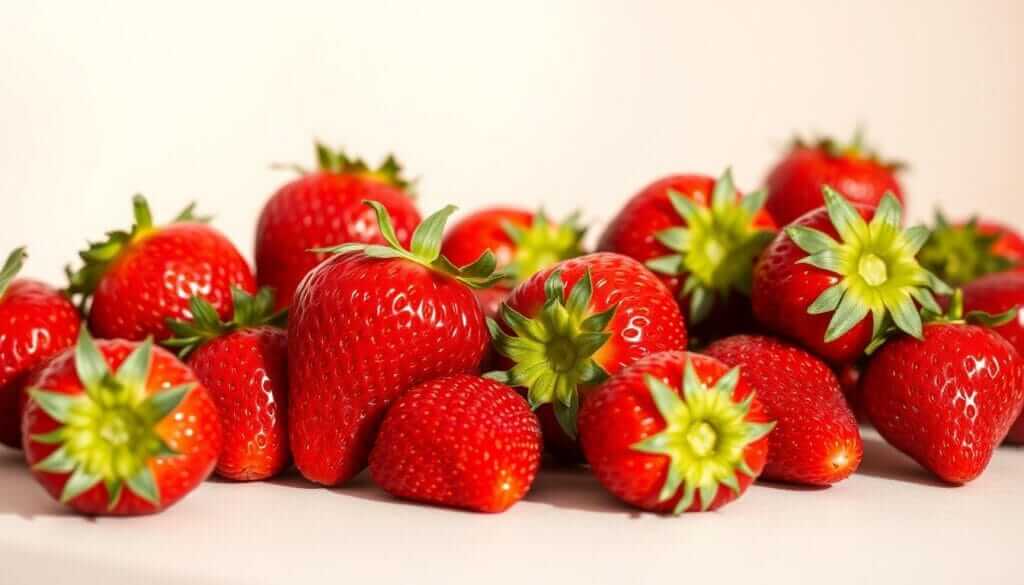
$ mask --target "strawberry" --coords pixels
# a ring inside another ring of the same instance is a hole
[[[972,282],[963,288],[964,301],[964,310],[969,312],[980,311],[993,314],[1001,314],[1011,310],[1013,317],[1007,322],[993,329],[1013,345],[1020,355],[1024,356],[1024,273],[1016,272],[990,274]],[[1024,444],[1024,416],[1017,419],[1006,438],[1007,443]]]
[[[761,477],[766,479],[808,485],[829,485],[845,479],[857,469],[862,458],[863,446],[856,418],[844,399],[837,377],[826,364],[803,350],[770,337],[758,336],[735,336],[714,342],[704,353],[730,366],[741,366],[744,381],[754,390],[769,416],[778,421],[770,442],[767,462]]]
[[[189,368],[164,349],[153,347],[151,339],[141,343],[119,340],[94,342],[86,329],[82,327],[76,347],[59,354],[31,380],[23,422],[25,455],[35,477],[54,498],[81,513],[91,515],[137,515],[163,511],[195,488],[213,471],[221,445],[221,428],[215,404]]]
[[[773,427],[739,368],[730,369],[717,359],[697,354],[675,351],[655,354],[638,361],[606,382],[585,401],[580,413],[579,426],[583,451],[599,481],[608,491],[626,503],[645,510],[676,513],[717,509],[739,497],[762,471],[769,448],[767,436]]]
[[[412,199],[410,183],[402,177],[400,164],[390,155],[378,168],[372,169],[360,158],[351,159],[342,152],[317,143],[318,170],[310,173],[303,171],[301,177],[281,187],[263,207],[256,230],[255,259],[258,284],[275,288],[278,308],[288,307],[295,289],[306,273],[326,258],[326,253],[311,250],[352,242],[382,244],[386,241],[377,228],[372,211],[362,204],[363,199],[375,200],[385,207],[391,216],[398,241],[406,246],[420,218]]]
[[[786,228],[763,252],[755,268],[752,299],[755,317],[768,330],[791,339],[836,365],[852,364],[891,322],[908,334],[921,339],[922,325],[917,305],[936,312],[940,311],[932,292],[946,295],[951,290],[938,278],[918,264],[915,255],[928,238],[929,232],[925,227],[900,228],[902,208],[894,196],[884,197],[877,209],[851,205],[835,190],[824,187],[826,207],[810,212]]]
[[[154,227],[148,204],[142,196],[136,195],[133,200],[135,222],[131,230],[109,232],[105,241],[93,243],[79,254],[85,265],[74,273],[69,269],[69,293],[80,296],[82,308],[90,304],[88,316],[90,331],[102,338],[116,338],[140,341],[151,335],[159,341],[172,336],[165,319],[188,317],[188,298],[197,294],[211,303],[222,318],[231,314],[231,286],[238,286],[250,293],[255,291],[255,284],[251,269],[230,241],[193,214],[193,205],[186,209],[170,225]]]
[[[216,468],[218,474],[229,479],[243,481],[266,479],[278,474],[289,462],[287,427],[287,341],[285,333],[280,327],[284,322],[285,312],[273,313],[274,299],[271,289],[263,287],[257,295],[250,295],[237,288],[232,290],[234,315],[230,321],[222,321],[210,304],[198,297],[190,299],[191,322],[171,320],[168,324],[176,336],[163,344],[178,350],[217,404],[223,428],[223,445]]]
[[[1024,237],[1014,230],[995,222],[974,218],[961,224],[951,224],[942,214],[938,212],[931,238],[919,252],[918,257],[922,265],[931,270],[953,286],[962,286],[986,274],[1024,269]]]
[[[783,158],[772,170],[766,180],[768,195],[765,208],[780,225],[789,224],[806,213],[823,205],[822,188],[827,185],[838,191],[852,203],[877,208],[885,194],[891,193],[903,204],[904,196],[896,175],[902,164],[884,161],[873,151],[865,147],[859,130],[851,143],[845,144],[826,138],[811,145],[797,139]]]
[[[523,398],[510,388],[490,380],[470,375],[461,374],[434,379],[411,388],[388,410],[370,456],[370,472],[374,481],[386,491],[400,498],[484,512],[502,512],[520,500],[529,490],[539,467],[541,455],[541,432],[536,418]]]
[[[337,485],[347,481],[364,467],[379,424],[388,405],[413,386],[439,376],[477,372],[489,342],[482,310],[470,287],[487,287],[503,277],[493,273],[496,258],[488,251],[472,264],[458,269],[440,253],[443,224],[455,208],[450,206],[428,217],[413,233],[409,250],[401,246],[384,206],[370,201],[388,246],[350,243],[330,250],[332,255],[304,278],[294,297],[289,319],[288,342],[289,382],[289,430],[294,462],[305,477],[320,484]]]
[[[501,370],[487,375],[511,386],[524,388],[533,409],[550,403],[552,413],[540,412],[546,444],[567,455],[574,445],[577,415],[582,394],[642,357],[656,352],[685,348],[687,339],[686,329],[677,304],[668,289],[643,265],[629,257],[611,253],[596,253],[561,262],[537,273],[514,289],[500,310],[500,322],[488,321],[496,351],[503,357]]]
[[[703,175],[673,175],[654,182],[636,194],[610,223],[598,246],[599,250],[624,254],[644,263],[659,276],[678,298],[687,316],[687,324],[692,329],[706,321],[718,334],[740,328],[751,319],[741,316],[748,313],[751,277],[754,260],[772,237],[775,225],[771,218],[761,210],[765,196],[764,191],[741,196],[734,187],[731,171],[727,169],[718,180]]]
[[[24,248],[18,248],[9,255],[0,271],[0,442],[12,448],[21,448],[20,419],[25,382],[34,369],[56,354],[73,345],[80,327],[80,315],[67,297],[46,284],[33,280],[15,278],[22,267],[26,256]]]
[[[900,336],[885,342],[869,361],[862,384],[865,407],[872,424],[889,443],[910,456],[941,479],[952,484],[963,484],[976,478],[984,471],[997,446],[1003,441],[1024,406],[1024,360],[1009,342],[992,329],[967,323],[995,324],[1015,315],[1009,313],[998,319],[972,312],[963,318],[961,294],[957,291],[948,314],[924,325],[922,339]]]

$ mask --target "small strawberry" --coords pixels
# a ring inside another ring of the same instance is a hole
[[[272,291],[266,287],[254,296],[235,288],[233,292],[234,317],[229,321],[223,322],[210,304],[198,297],[193,297],[190,302],[191,322],[171,320],[168,324],[176,337],[164,342],[166,346],[176,348],[217,404],[223,428],[223,444],[216,470],[219,475],[232,480],[247,481],[265,479],[278,474],[289,462],[287,427],[287,340],[285,332],[279,328],[285,321],[285,312],[273,313],[274,299]]]
[[[704,353],[730,366],[741,366],[744,380],[754,390],[769,416],[778,421],[770,442],[767,463],[760,477],[771,480],[812,485],[829,485],[845,479],[857,469],[862,457],[863,445],[856,419],[845,401],[837,378],[828,366],[817,358],[798,348],[769,337],[757,336],[735,336],[714,342]]]
[[[931,238],[919,252],[918,257],[922,265],[953,286],[962,286],[986,274],[1024,269],[1024,237],[1014,230],[995,222],[974,218],[962,224],[950,224],[942,214],[938,212]]]
[[[848,145],[827,138],[810,145],[797,139],[785,156],[772,170],[766,180],[768,195],[765,208],[780,225],[789,224],[806,213],[823,206],[822,187],[830,186],[855,205],[877,207],[885,194],[891,193],[903,204],[904,196],[896,175],[902,164],[884,161],[873,151],[865,147],[859,130]]]
[[[1024,361],[1010,343],[991,328],[968,324],[968,320],[991,325],[1013,315],[1007,314],[997,320],[975,313],[963,317],[961,293],[954,295],[948,315],[925,325],[922,339],[900,336],[885,342],[869,361],[862,383],[865,406],[872,424],[890,444],[907,454],[944,481],[961,485],[976,478],[985,470],[996,448],[1004,439],[1024,406]]]
[[[450,206],[428,217],[413,233],[409,250],[402,248],[383,205],[370,201],[387,245],[345,244],[329,251],[334,254],[308,274],[297,289],[289,318],[289,429],[293,458],[303,476],[325,485],[341,485],[364,467],[379,424],[387,407],[410,387],[431,379],[452,374],[477,372],[489,341],[483,313],[471,287],[487,287],[503,277],[493,273],[496,258],[488,251],[472,264],[457,269],[440,252],[444,223],[455,208]]]
[[[947,294],[951,289],[917,263],[915,256],[930,234],[925,227],[901,228],[901,206],[893,195],[883,198],[877,210],[848,203],[833,189],[824,187],[826,207],[809,213],[785,229],[764,251],[755,268],[752,300],[755,317],[770,331],[793,340],[834,364],[846,365],[861,356],[871,341],[892,322],[901,330],[917,338],[922,337],[918,305],[936,313],[940,310],[932,293]]]
[[[388,410],[370,456],[370,472],[374,481],[386,491],[400,498],[483,512],[502,512],[520,500],[530,490],[541,460],[541,432],[536,418],[523,398],[507,386],[476,376],[461,374],[432,380],[411,388]]]
[[[37,480],[55,498],[80,513],[92,515],[137,515],[163,511],[195,488],[213,471],[221,445],[221,429],[215,404],[189,368],[163,349],[153,347],[150,339],[140,344],[122,340],[95,342],[83,327],[75,348],[63,351],[32,379],[23,421],[25,455]]]
[[[615,496],[629,504],[645,510],[676,513],[713,510],[739,497],[763,470],[769,448],[768,435],[773,427],[739,368],[730,369],[717,359],[697,354],[675,351],[655,354],[638,361],[609,380],[584,402],[579,421],[582,447],[586,457],[601,484]]]
[[[493,372],[487,375],[511,386],[525,388],[532,408],[551,403],[553,414],[540,413],[547,445],[573,446],[576,433],[576,420],[582,394],[642,357],[658,352],[685,348],[687,337],[683,319],[672,295],[656,276],[632,258],[612,253],[596,253],[561,262],[537,273],[514,290],[500,309],[500,323],[488,321],[496,350],[504,359],[501,364],[506,371]]]
[[[231,287],[238,286],[250,293],[255,291],[255,284],[251,269],[230,241],[194,215],[192,205],[167,226],[154,226],[148,204],[141,195],[133,197],[135,222],[131,230],[108,232],[106,241],[94,243],[79,254],[85,265],[74,273],[69,269],[69,294],[80,295],[83,308],[90,304],[88,316],[90,331],[102,338],[140,341],[151,335],[159,341],[171,335],[165,319],[188,317],[188,299],[197,294],[212,304],[222,318],[231,314]]]
[[[258,285],[272,287],[276,293],[278,308],[288,307],[295,289],[306,273],[327,257],[326,253],[313,250],[350,242],[384,244],[385,240],[378,228],[372,211],[361,203],[367,199],[378,201],[390,213],[398,242],[407,246],[413,230],[421,221],[412,199],[410,183],[402,177],[400,166],[394,157],[388,156],[378,168],[372,169],[361,159],[348,157],[340,150],[336,151],[318,143],[316,148],[319,167],[314,173],[301,170],[302,176],[280,188],[263,207],[256,230],[255,259]]]
[[[24,248],[18,248],[10,254],[0,271],[0,442],[12,448],[21,448],[20,418],[26,380],[36,368],[56,354],[73,345],[79,331],[80,317],[73,304],[62,294],[46,284],[33,280],[15,278],[22,267],[26,255]]]
[[[612,221],[599,242],[599,250],[624,254],[644,263],[659,276],[679,299],[691,329],[706,321],[720,333],[741,328],[741,323],[750,323],[741,313],[749,313],[747,298],[750,294],[751,276],[755,259],[774,234],[775,222],[761,209],[766,195],[759,191],[743,197],[734,188],[731,171],[727,169],[718,180],[703,175],[673,175],[650,184],[633,197]]]

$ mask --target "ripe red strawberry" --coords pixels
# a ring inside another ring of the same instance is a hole
[[[164,344],[176,348],[215,401],[221,418],[223,433],[223,445],[216,468],[217,473],[225,478],[242,481],[266,479],[280,473],[289,462],[287,426],[287,337],[281,326],[286,318],[284,312],[273,313],[274,297],[270,288],[263,288],[256,296],[237,289],[233,290],[234,317],[228,322],[222,321],[210,304],[195,296],[189,303],[193,318],[190,322],[172,320],[169,325],[176,336]]]
[[[164,349],[152,347],[152,341],[137,343],[122,340],[94,342],[83,327],[76,348],[65,350],[32,379],[23,420],[25,455],[36,478],[52,496],[80,513],[92,515],[137,515],[163,511],[195,488],[213,471],[221,445],[221,428],[215,405],[203,386],[197,383],[192,371]]]
[[[307,275],[296,291],[289,320],[289,429],[293,458],[302,475],[320,484],[337,485],[351,478],[364,467],[379,424],[388,405],[412,386],[444,375],[477,372],[489,340],[481,308],[470,287],[486,287],[503,277],[492,274],[496,259],[488,252],[471,265],[456,269],[440,252],[443,224],[455,208],[449,206],[427,218],[414,232],[409,251],[401,247],[384,206],[368,201],[377,214],[380,228],[388,245],[347,244],[331,250],[334,254]]]
[[[635,195],[611,222],[599,242],[599,250],[624,254],[644,263],[653,270],[679,299],[691,330],[705,321],[714,331],[712,335],[728,333],[750,322],[748,297],[754,260],[773,236],[775,225],[771,218],[761,210],[765,196],[764,191],[742,196],[734,188],[731,172],[728,168],[719,180],[700,175],[673,175],[654,182]]]
[[[930,239],[920,251],[918,257],[922,265],[953,286],[962,286],[986,274],[1024,269],[1024,238],[1016,231],[999,223],[974,218],[964,223],[951,225],[943,215],[939,213]]]
[[[188,317],[188,299],[196,294],[212,304],[220,316],[226,318],[231,312],[231,287],[237,286],[248,292],[255,292],[255,283],[250,267],[227,238],[193,215],[192,205],[167,226],[154,226],[147,201],[138,194],[133,200],[135,223],[129,232],[120,231],[108,232],[106,241],[94,243],[79,254],[85,265],[76,272],[68,271],[70,282],[69,293],[80,296],[83,308],[92,300],[88,315],[90,331],[102,338],[140,341],[151,335],[159,341],[171,335],[165,319]]]
[[[964,310],[969,312],[980,311],[992,314],[1001,314],[1013,310],[1013,318],[993,329],[1013,345],[1019,354],[1024,356],[1024,273],[1010,272],[989,274],[974,281],[963,288],[964,302]],[[1020,416],[1007,435],[1006,443],[1024,444],[1024,416]]]
[[[73,345],[80,327],[80,315],[67,297],[46,284],[33,280],[15,278],[22,267],[26,255],[23,247],[10,253],[0,272],[0,443],[13,448],[21,448],[20,418],[26,380],[37,367],[56,354]]]
[[[712,343],[704,352],[730,366],[741,366],[743,379],[753,389],[770,417],[778,422],[771,438],[767,463],[761,476],[765,479],[809,485],[829,485],[845,479],[857,469],[862,458],[863,446],[857,422],[843,396],[837,377],[826,364],[803,350],[770,337],[758,336],[735,336]]]
[[[373,480],[386,491],[398,497],[423,502],[484,512],[502,512],[520,500],[529,490],[539,467],[541,455],[541,432],[536,418],[523,398],[510,388],[493,381],[475,376],[462,374],[435,379],[411,388],[388,410],[370,456],[370,470]]]
[[[674,298],[654,274],[629,257],[610,253],[596,253],[561,262],[537,273],[514,290],[500,309],[500,324],[489,321],[495,349],[504,359],[502,365],[507,371],[493,372],[487,375],[511,386],[525,388],[531,407],[552,404],[553,413],[539,412],[547,445],[570,457],[576,434],[576,420],[582,394],[642,357],[654,353],[685,348],[687,339],[684,323]]]
[[[903,204],[904,196],[896,175],[902,165],[882,160],[877,154],[864,146],[859,131],[850,144],[843,144],[831,139],[822,139],[814,144],[807,144],[798,139],[765,180],[768,193],[766,209],[780,225],[789,224],[806,213],[823,205],[822,188],[829,185],[854,204],[877,208],[885,194],[891,193]]]
[[[739,497],[762,471],[769,448],[768,435],[773,426],[739,368],[729,369],[720,361],[704,355],[675,351],[655,354],[638,361],[608,381],[583,403],[579,423],[583,451],[599,481],[609,492],[629,504],[649,511],[678,513],[716,509]]]
[[[918,264],[915,256],[930,234],[925,227],[916,227],[904,230],[900,226],[902,209],[894,196],[884,197],[877,209],[851,205],[830,187],[824,187],[826,207],[809,213],[785,229],[763,252],[755,268],[752,301],[755,316],[764,327],[775,333],[793,340],[834,364],[843,365],[854,362],[891,322],[908,334],[920,338],[922,325],[917,305],[936,313],[941,312],[932,293],[949,294],[949,287]]]
[[[271,197],[262,210],[256,232],[255,259],[258,284],[275,289],[278,309],[290,305],[294,290],[305,275],[327,257],[327,253],[311,251],[350,242],[381,244],[386,243],[378,229],[372,211],[361,203],[366,199],[375,200],[385,207],[391,216],[398,241],[406,246],[420,217],[411,197],[410,183],[401,176],[401,167],[393,156],[388,156],[378,168],[372,169],[360,158],[351,159],[341,152],[317,143],[318,169],[284,185]]]
[[[1003,440],[1024,406],[1024,361],[1010,343],[990,328],[967,324],[962,318],[961,300],[956,295],[948,317],[925,325],[922,340],[901,336],[886,342],[869,361],[862,385],[865,406],[871,422],[885,439],[943,480],[955,484],[970,482],[984,471],[995,449]]]

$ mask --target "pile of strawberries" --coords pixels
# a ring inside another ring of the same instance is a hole
[[[1010,228],[983,220],[904,228],[898,166],[883,161],[857,141],[795,143],[767,178],[765,190],[742,195],[730,176],[672,175],[653,182],[625,203],[589,254],[577,216],[558,222],[542,214],[498,206],[473,213],[445,231],[450,205],[421,220],[409,183],[392,157],[376,168],[320,145],[318,167],[282,187],[267,203],[256,227],[255,274],[232,243],[189,209],[169,224],[156,225],[142,196],[134,199],[134,225],[87,246],[63,290],[17,276],[26,252],[16,249],[0,271],[0,441],[23,450],[32,474],[54,498],[83,514],[135,515],[163,511],[215,472],[231,481],[265,480],[294,466],[312,483],[341,486],[368,467],[374,483],[400,498],[485,512],[502,512],[525,496],[540,469],[543,451],[566,464],[586,464],[609,493],[641,509],[674,513],[715,509],[739,497],[757,479],[820,486],[838,483],[857,471],[863,452],[860,424],[872,424],[886,440],[946,482],[961,485],[981,475],[1001,442],[1024,442],[1024,311],[1024,240]]]

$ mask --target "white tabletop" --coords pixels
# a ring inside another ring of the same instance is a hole
[[[877,583],[1021,583],[1021,532],[1024,521],[1024,449],[1001,448],[985,475],[967,487],[951,488],[936,483],[923,471],[869,432],[863,467],[852,479],[828,489],[803,489],[767,484],[754,486],[742,499],[717,512],[665,518],[638,513],[613,501],[584,469],[544,469],[528,498],[502,515],[481,515],[398,502],[374,487],[365,474],[349,487],[334,490],[314,487],[294,474],[268,483],[236,484],[211,479],[174,508],[157,516],[129,519],[82,519],[60,509],[29,476],[18,453],[0,449],[0,583],[14,585],[212,583],[517,583],[664,583],[825,583],[831,585]]]

